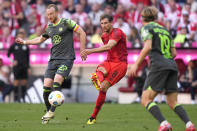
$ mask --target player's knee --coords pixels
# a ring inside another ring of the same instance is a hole
[[[100,90],[103,92],[107,92],[108,88],[104,87],[103,86]]]
[[[47,87],[52,87],[53,83],[53,80],[50,78],[45,78],[44,81],[44,86]]]
[[[58,74],[56,74],[54,80],[54,82],[58,82],[58,83],[62,84],[64,80],[64,77],[62,75]]]
[[[141,103],[145,108],[150,102],[154,101],[148,97],[149,96],[143,95],[142,96]]]
[[[101,86],[101,91],[106,92],[107,92],[107,91],[109,87],[109,85],[105,82],[103,82]]]
[[[146,101],[143,97],[141,100],[141,105],[145,107],[146,107],[147,103],[146,105]]]
[[[171,102],[167,101],[168,106],[172,109],[174,109],[174,107],[176,104],[176,102],[173,102],[169,101]]]
[[[172,105],[174,104],[168,103],[168,105],[172,110],[174,106]]]

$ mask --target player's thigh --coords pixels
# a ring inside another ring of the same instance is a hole
[[[54,79],[55,74],[57,69],[57,62],[56,64],[55,60],[50,60],[48,64],[47,70],[45,72],[44,78],[47,78]]]
[[[165,86],[166,86],[168,75],[168,71],[163,70],[165,71],[150,72],[147,77],[145,81],[144,88],[144,90],[153,90],[157,92],[161,92],[163,91]]]
[[[54,82],[58,82],[58,83],[62,84],[65,78],[64,76],[63,78],[63,76],[59,74],[55,74],[54,81]]]
[[[107,69],[106,71],[105,67],[98,67],[96,71],[101,71],[104,75],[105,77],[107,74]]]
[[[19,80],[15,79],[14,82],[14,86],[19,86]]]
[[[176,92],[171,92],[173,93],[169,93],[166,95],[166,99],[167,103],[171,109],[173,109],[177,103],[177,101],[178,93]]]
[[[22,79],[21,81],[21,85],[24,86],[28,85],[27,84],[27,79]]]
[[[123,62],[119,62],[121,63],[110,63],[110,71],[108,73],[107,77],[104,79],[106,80],[112,85],[116,84],[118,82],[125,76],[127,69],[127,64]]]
[[[178,72],[177,71],[169,70],[169,74],[167,78],[166,85],[164,88],[165,88],[165,94],[176,92],[178,91],[177,83],[178,79]]]
[[[73,60],[59,60],[58,63],[56,74],[58,74],[59,74],[59,75],[57,75],[57,78],[59,78],[59,76],[60,75],[63,77],[66,79],[68,77],[73,66]]]
[[[99,71],[103,72],[104,76],[107,76],[110,69],[110,65],[109,62],[105,61],[106,62],[102,62],[102,63],[98,65],[97,70],[98,71]]]

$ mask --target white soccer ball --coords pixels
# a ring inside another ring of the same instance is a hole
[[[64,103],[64,96],[62,92],[58,91],[52,91],[49,95],[48,99],[50,104],[53,106],[59,106]]]

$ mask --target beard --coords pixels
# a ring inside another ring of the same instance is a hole
[[[55,17],[53,21],[53,23],[56,23],[57,19],[57,17]]]
[[[107,28],[103,29],[103,32],[108,33],[110,32],[110,28]]]
[[[57,17],[53,17],[55,18],[50,19],[48,20],[52,23],[56,23],[57,19]]]

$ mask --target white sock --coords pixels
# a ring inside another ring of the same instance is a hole
[[[190,121],[186,123],[186,128],[190,127],[192,124],[192,122]]]
[[[191,104],[195,104],[195,100],[191,100]]]
[[[136,102],[140,102],[141,100],[141,98],[139,97],[137,97]]]
[[[169,121],[165,120],[159,124],[162,126],[167,125],[169,123],[167,122]]]
[[[166,101],[166,96],[164,95],[162,95],[162,101]]]

